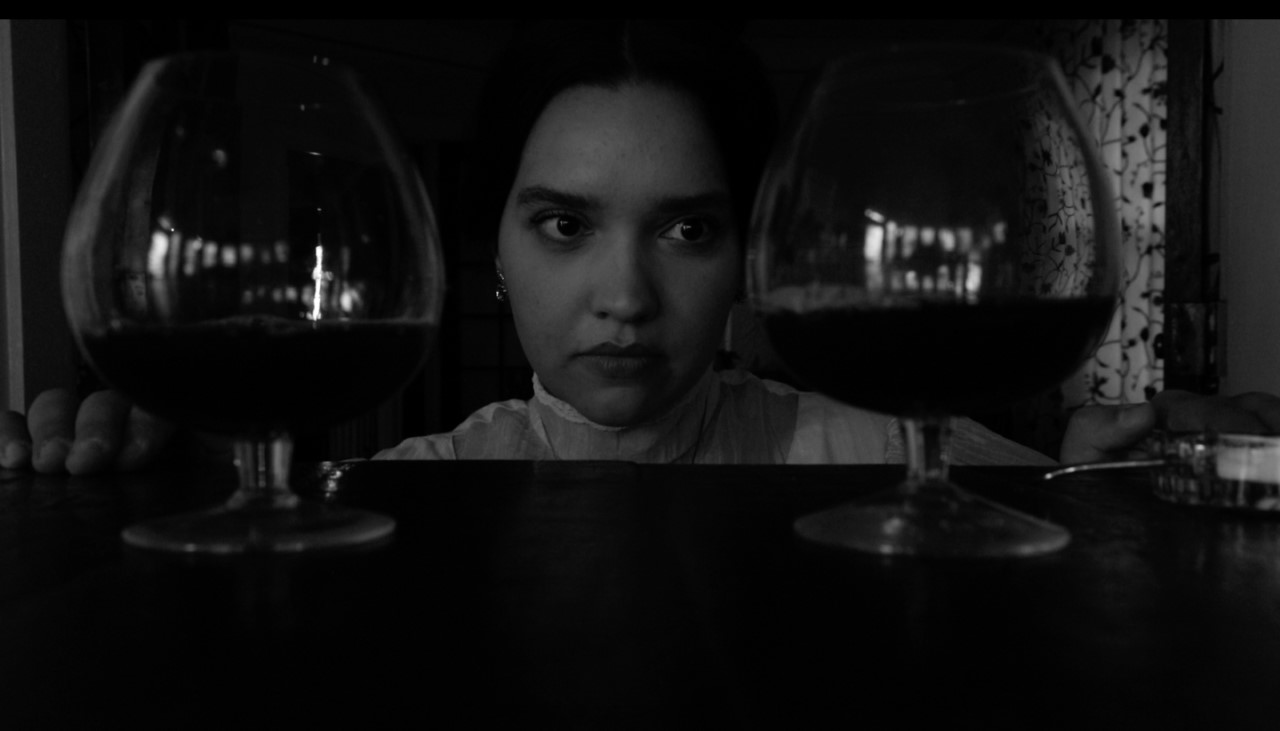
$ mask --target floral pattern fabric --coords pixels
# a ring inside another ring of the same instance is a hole
[[[1163,327],[1166,140],[1167,20],[1079,20],[1047,23],[1043,31],[1047,49],[1059,59],[1086,127],[1096,134],[1104,165],[1111,171],[1122,234],[1122,276],[1120,305],[1102,344],[1079,372],[1062,386],[1063,405],[1068,408],[1086,404],[1125,404],[1145,401],[1163,388],[1163,372],[1156,344]]]

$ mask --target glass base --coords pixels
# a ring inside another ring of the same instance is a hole
[[[794,523],[795,531],[804,539],[830,547],[875,554],[947,558],[1022,557],[1050,553],[1067,546],[1070,534],[1061,527],[992,502],[962,490],[949,483],[930,483],[916,488],[905,485],[873,495],[868,498],[802,517]]]
[[[304,500],[299,500],[294,507],[268,508],[230,508],[225,506],[148,521],[130,526],[122,532],[123,540],[133,547],[191,554],[233,554],[250,552],[283,553],[370,546],[391,537],[395,526],[394,519],[377,513]]]

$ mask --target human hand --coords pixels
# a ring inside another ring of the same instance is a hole
[[[129,471],[146,465],[156,460],[172,439],[175,431],[173,425],[138,408],[119,392],[106,390],[93,393],[81,402],[67,389],[51,389],[38,395],[25,416],[15,411],[0,414],[0,467],[20,470],[29,466],[42,473],[65,472],[80,475],[112,470]]]
[[[1084,406],[1072,415],[1062,442],[1060,461],[1067,464],[1125,459],[1156,429],[1172,432],[1205,432],[1263,434],[1280,434],[1280,397],[1262,392],[1253,392],[1232,396],[1207,396],[1179,390],[1168,390],[1158,394],[1147,403],[1122,406]]]

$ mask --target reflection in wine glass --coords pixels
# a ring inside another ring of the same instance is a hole
[[[951,417],[1035,394],[1063,380],[1090,352],[1112,316],[1118,280],[1118,229],[1110,189],[1093,145],[1074,116],[1057,62],[1036,53],[969,46],[920,45],[857,54],[833,63],[820,77],[765,176],[757,201],[748,258],[748,284],[753,304],[782,363],[803,384],[846,402],[900,416],[909,475],[894,491],[798,520],[800,534],[817,542],[877,553],[949,556],[1027,555],[1057,550],[1070,539],[1065,529],[991,503],[956,487],[948,478]]]
[[[68,225],[63,262],[64,301],[78,344],[100,377],[147,409],[190,427],[233,437],[241,485],[225,506],[132,526],[123,535],[131,545],[186,552],[291,551],[372,543],[390,536],[395,523],[386,515],[299,500],[288,487],[293,435],[354,417],[394,394],[422,367],[438,323],[444,285],[441,256],[431,208],[413,165],[355,74],[326,59],[292,60],[242,53],[175,55],[145,67],[96,148]]]

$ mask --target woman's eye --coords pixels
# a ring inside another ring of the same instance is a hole
[[[689,218],[680,220],[667,229],[661,234],[661,238],[669,238],[690,243],[701,243],[710,237],[712,232],[711,227],[705,220],[697,218]]]
[[[553,214],[537,220],[536,224],[542,234],[556,240],[568,240],[580,237],[585,231],[585,226],[582,221],[572,216],[561,214]]]

